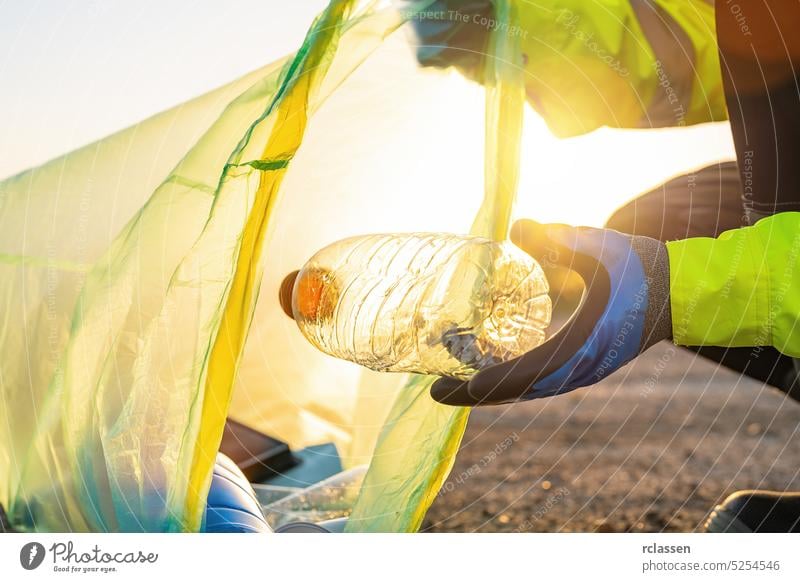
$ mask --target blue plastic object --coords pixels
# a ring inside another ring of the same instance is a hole
[[[212,476],[212,480],[207,501],[203,531],[207,533],[263,533],[272,531],[264,517],[260,505],[250,484],[244,475],[229,458],[220,453],[217,458]]]
[[[313,485],[338,473],[343,470],[341,459],[334,444],[330,443],[310,446],[298,451],[292,452],[298,460],[298,464],[291,468],[279,474],[264,481],[270,485],[297,488],[305,488]]]

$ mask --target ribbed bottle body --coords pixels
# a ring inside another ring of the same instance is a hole
[[[342,240],[321,250],[309,260],[297,276],[292,293],[292,310],[299,328],[310,342],[326,353],[380,371],[411,372],[467,378],[483,367],[518,356],[543,342],[552,314],[546,279],[539,265],[528,255],[510,243],[500,243],[477,237],[435,233],[369,235]]]

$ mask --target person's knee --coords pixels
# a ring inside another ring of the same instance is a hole
[[[715,237],[725,231],[743,226],[743,207],[738,169],[735,162],[725,162],[705,167],[693,172],[678,176],[641,195],[617,210],[608,220],[605,226],[631,235],[646,236],[664,241],[703,236]]]

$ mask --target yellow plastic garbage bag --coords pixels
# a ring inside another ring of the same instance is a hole
[[[211,469],[228,413],[297,446],[335,441],[348,467],[371,461],[350,530],[405,530],[417,529],[438,485],[446,477],[463,429],[466,413],[432,403],[421,378],[402,388],[405,377],[371,373],[316,353],[282,315],[275,299],[280,278],[319,248],[341,237],[373,231],[432,230],[464,231],[481,200],[482,92],[449,74],[418,70],[404,36],[395,32],[408,16],[378,2],[334,0],[315,22],[297,53],[206,95],[0,184],[0,298],[5,306],[0,332],[0,500],[17,528],[42,531],[194,531],[200,529]],[[505,211],[487,210],[491,231],[502,232]],[[458,114],[442,115],[456,90],[462,92]],[[392,434],[406,436],[399,457]],[[376,453],[373,448],[391,407],[390,416]],[[435,140],[452,135],[469,139],[448,139],[446,151]]]

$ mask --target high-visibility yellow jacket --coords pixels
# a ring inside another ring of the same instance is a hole
[[[788,212],[763,219],[752,226],[725,232],[717,239],[695,238],[667,243],[670,266],[670,286],[674,342],[681,345],[750,346],[773,346],[789,356],[800,356],[800,213]]]
[[[519,29],[511,32],[519,35],[526,71],[526,86],[529,102],[542,116],[556,135],[567,136],[585,133],[601,126],[624,127],[655,127],[685,125],[727,119],[715,28],[713,0],[539,0],[518,3]]]

